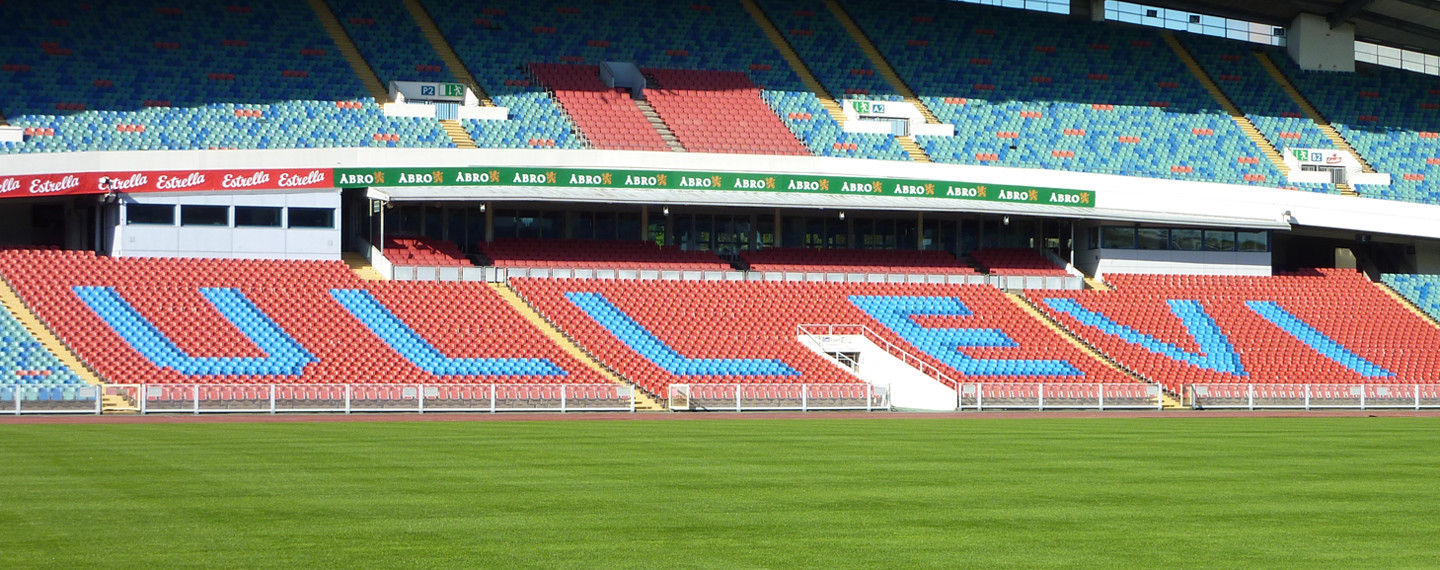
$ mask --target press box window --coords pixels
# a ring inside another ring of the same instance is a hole
[[[1204,233],[1206,251],[1235,251],[1235,231],[1219,231],[1207,230]]]
[[[229,206],[216,206],[182,205],[181,210],[181,226],[229,226]]]
[[[1107,249],[1134,249],[1136,246],[1136,237],[1135,228],[1131,227],[1115,227],[1105,227],[1102,229],[1103,247]]]
[[[1239,231],[1237,234],[1237,250],[1243,252],[1264,252],[1269,251],[1268,232],[1264,231]]]
[[[126,206],[126,224],[162,225],[173,226],[175,221],[175,205],[157,205],[131,204]]]
[[[1203,245],[1202,230],[1186,229],[1174,229],[1170,231],[1171,248],[1175,250],[1188,251],[1202,251]]]
[[[334,210],[330,208],[305,208],[291,207],[289,211],[289,228],[334,228]]]
[[[1152,250],[1164,250],[1169,249],[1169,230],[1156,228],[1140,228],[1136,230],[1137,236],[1137,241],[1139,249]]]
[[[282,227],[282,207],[268,207],[236,206],[235,211],[235,226],[240,227]]]

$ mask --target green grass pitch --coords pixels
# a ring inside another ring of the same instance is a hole
[[[0,425],[0,567],[212,568],[746,567],[1216,567],[1440,567],[1440,418],[1041,418],[1037,419],[848,419],[669,421]]]

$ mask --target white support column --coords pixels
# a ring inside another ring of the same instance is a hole
[[[1097,384],[1098,392],[1098,403],[1100,411],[1104,411],[1105,407],[1105,388],[1104,384]]]
[[[1042,384],[1038,384],[1038,402],[1039,410],[1043,411],[1045,408],[1045,386],[1042,382]]]
[[[196,415],[200,414],[199,395],[199,384],[195,385],[192,385],[192,393],[193,399],[192,403],[193,407],[192,413]]]
[[[735,385],[735,411],[739,413],[742,409],[741,400],[741,395],[742,387],[739,385]]]
[[[344,414],[351,414],[352,390],[352,385],[346,383],[345,388],[345,401]]]
[[[1311,398],[1311,394],[1310,385],[1306,384],[1304,387],[1304,409],[1308,411],[1310,408]]]
[[[496,388],[494,384],[491,384],[489,397],[490,403],[490,413],[496,413]]]
[[[277,413],[276,402],[276,393],[277,389],[276,385],[273,384],[269,386],[269,410],[271,414]]]
[[[562,414],[567,412],[567,394],[566,385],[560,385],[560,406]]]
[[[808,412],[808,384],[802,384],[802,412]]]
[[[417,403],[418,413],[423,415],[425,412],[425,389],[424,385],[417,385]]]
[[[1248,404],[1248,408],[1250,411],[1254,410],[1254,384],[1247,384]]]

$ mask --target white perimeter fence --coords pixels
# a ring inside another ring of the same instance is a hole
[[[1186,397],[1194,409],[1300,409],[1305,410],[1328,409],[1440,409],[1440,385],[1394,384],[1347,385],[1341,384],[1194,384],[1186,387]]]
[[[668,392],[669,409],[673,411],[782,411],[853,410],[873,411],[890,409],[888,389],[864,383],[837,383],[833,384],[670,384]]]

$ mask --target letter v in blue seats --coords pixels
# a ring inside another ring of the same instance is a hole
[[[1043,302],[1053,310],[1069,315],[1084,325],[1092,327],[1107,335],[1116,336],[1128,343],[1138,345],[1152,352],[1190,365],[1220,373],[1241,376],[1248,376],[1233,345],[1198,300],[1167,300],[1170,310],[1179,320],[1201,351],[1194,353],[1117,323],[1103,314],[1082,307],[1077,300],[1066,298],[1046,298]]]
[[[723,359],[689,358],[683,356],[605,298],[603,294],[590,292],[568,292],[565,297],[631,349],[672,374],[682,375],[755,376],[791,376],[800,373],[777,359]]]
[[[966,375],[981,376],[1084,376],[1083,372],[1064,360],[994,359],[976,358],[962,352],[962,348],[995,347],[1006,348],[1020,346],[1000,329],[964,328],[933,328],[919,326],[912,320],[912,316],[970,316],[974,314],[960,299],[952,297],[909,296],[857,296],[849,297],[852,303],[917,348]]]
[[[1392,377],[1394,373],[1355,354],[1336,341],[1272,301],[1247,301],[1246,306],[1251,310],[1329,359],[1363,376],[1370,377]]]
[[[128,343],[155,366],[169,368],[186,375],[260,376],[269,375],[302,375],[306,365],[317,359],[236,288],[199,288],[200,292],[221,315],[267,356],[263,357],[196,357],[187,354],[111,287],[77,286],[72,289],[79,298]]]
[[[334,289],[329,294],[340,304],[391,348],[419,368],[433,375],[448,376],[566,376],[566,372],[550,360],[542,358],[452,358],[444,355],[374,297],[368,290]]]

